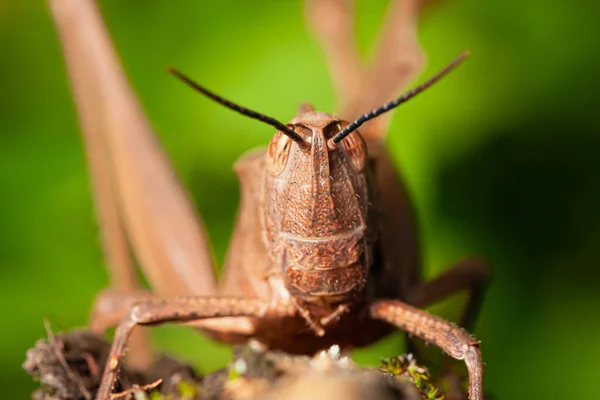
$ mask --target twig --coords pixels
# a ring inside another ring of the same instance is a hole
[[[47,319],[44,319],[44,326],[46,330],[50,344],[58,360],[65,371],[67,375],[72,381],[76,383],[81,393],[85,398],[87,400],[91,400],[92,398],[90,392],[86,388],[81,379],[69,366],[57,344],[55,336]]]
[[[131,388],[121,392],[111,395],[111,400],[122,398],[132,393],[134,393],[140,390],[145,391],[156,388],[156,387],[162,383],[162,379],[158,379],[158,380],[152,383],[142,386],[136,385],[134,384]]]
[[[89,370],[93,377],[98,377],[100,372],[99,366],[98,365],[93,356],[89,353],[83,353],[82,356],[86,361]]]

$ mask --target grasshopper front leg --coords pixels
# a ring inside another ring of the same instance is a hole
[[[427,307],[440,301],[459,291],[464,290],[468,291],[468,297],[467,302],[461,315],[458,322],[460,326],[471,331],[474,327],[490,276],[489,268],[483,259],[471,258],[455,264],[430,281],[423,282],[410,289],[407,298],[407,302],[416,307],[423,308]]]
[[[458,321],[459,326],[469,331],[473,331],[482,304],[490,277],[489,268],[484,260],[476,258],[471,258],[455,264],[431,280],[422,282],[409,290],[407,297],[407,302],[415,307],[424,308],[443,300],[455,293],[463,290],[467,291],[468,297]],[[460,391],[461,374],[451,373],[452,369],[451,359],[445,358],[439,371],[440,376],[446,376],[456,383],[455,390]]]
[[[271,304],[258,300],[229,297],[176,297],[178,298],[151,299],[140,302],[133,306],[117,328],[107,363],[103,375],[100,387],[96,395],[96,400],[109,400],[116,381],[122,357],[126,349],[130,335],[135,327],[140,325],[153,326],[169,322],[184,323],[208,318],[246,316],[263,317]]]
[[[461,328],[439,317],[435,316],[397,300],[377,300],[370,305],[370,313],[373,318],[388,322],[407,332],[441,348],[453,358],[465,361],[469,374],[469,400],[484,400],[483,385],[483,365],[478,341]]]

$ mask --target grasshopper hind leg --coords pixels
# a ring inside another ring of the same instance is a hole
[[[209,245],[202,224],[186,191],[180,183],[166,155],[157,140],[151,126],[127,80],[96,3],[92,1],[68,0],[49,0],[50,7],[59,35],[76,104],[90,169],[93,191],[104,250],[110,275],[110,292],[120,293],[110,301],[105,298],[99,301],[92,317],[92,326],[99,326],[111,319],[110,313],[102,317],[102,308],[111,309],[111,301],[116,304],[119,296],[133,298],[140,289],[133,259],[137,260],[154,293],[161,296],[178,295],[199,295],[210,296],[216,294],[216,280]],[[149,348],[148,341],[137,328],[129,360],[148,362]]]

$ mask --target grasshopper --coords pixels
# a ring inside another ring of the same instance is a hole
[[[184,323],[195,326],[222,343],[240,343],[254,337],[272,348],[305,355],[335,344],[344,348],[369,345],[397,328],[438,346],[455,359],[465,360],[469,373],[469,399],[483,400],[483,371],[479,342],[458,326],[421,309],[459,290],[469,290],[469,297],[459,325],[471,329],[482,297],[487,270],[483,261],[472,259],[456,264],[432,281],[421,282],[418,243],[410,199],[384,142],[391,110],[437,81],[466,57],[464,53],[431,79],[394,100],[389,101],[422,67],[423,57],[416,40],[415,27],[422,4],[416,0],[391,0],[372,65],[364,70],[358,60],[353,39],[353,14],[350,0],[306,0],[307,18],[325,51],[341,102],[338,116],[316,111],[309,103],[301,104],[297,115],[288,125],[215,95],[175,69],[170,71],[191,87],[227,107],[278,129],[266,149],[253,150],[241,157],[234,167],[241,185],[241,201],[222,276],[217,285],[207,238],[185,190],[178,182],[124,76],[97,8],[92,1],[51,0],[51,7],[62,42],[86,146],[105,251],[113,285],[96,298],[90,322],[91,330],[103,333],[109,326],[118,326],[96,400],[110,400],[125,349],[130,342],[132,361],[148,363],[144,333],[134,328],[169,323]],[[128,242],[152,288],[151,292],[139,290]]]

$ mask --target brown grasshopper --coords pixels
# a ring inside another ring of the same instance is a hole
[[[223,274],[217,287],[208,243],[186,192],[182,189],[127,83],[98,12],[91,0],[50,0],[63,45],[75,95],[89,159],[93,185],[113,287],[97,297],[89,328],[100,333],[117,324],[111,352],[96,399],[109,400],[124,352],[136,325],[150,326],[171,322],[193,324],[220,342],[239,343],[255,337],[272,348],[295,353],[312,353],[333,344],[347,347],[368,345],[389,333],[394,325],[445,350],[451,356],[465,361],[469,372],[469,399],[483,400],[482,365],[478,342],[463,329],[420,309],[464,288],[471,293],[459,324],[471,328],[480,302],[487,270],[481,261],[471,260],[457,264],[431,282],[420,282],[418,246],[409,198],[384,144],[388,118],[382,115],[431,85],[466,57],[461,55],[430,80],[394,100],[386,103],[422,66],[422,56],[414,35],[420,4],[417,0],[392,0],[372,67],[361,72],[352,37],[351,1],[338,0],[307,0],[307,16],[325,49],[342,102],[339,117],[316,111],[305,103],[289,125],[235,104],[206,90],[175,70],[174,74],[199,91],[231,109],[275,127],[277,131],[266,150],[255,150],[243,156],[234,166],[241,184],[241,202]],[[128,245],[128,239],[153,289],[152,294],[139,290]],[[144,349],[133,347],[131,354],[141,356]],[[130,346],[143,344],[143,336],[138,336]]]

